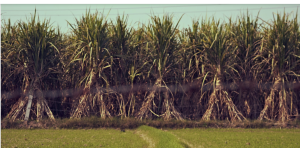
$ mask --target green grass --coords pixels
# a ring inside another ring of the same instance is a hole
[[[180,141],[172,134],[168,132],[151,127],[143,125],[136,130],[141,131],[142,131],[142,133],[146,135],[150,138],[151,138],[154,143],[155,143],[155,147],[160,148],[183,148],[188,146],[184,143]]]
[[[147,126],[141,126],[136,129],[126,129],[124,133],[117,129],[71,129],[32,129],[34,130],[26,129],[2,129],[1,134],[1,147],[114,147],[126,147],[138,147],[140,148],[145,147],[168,148],[193,147],[203,147],[207,148],[214,147],[239,147],[282,147],[286,148],[291,147],[300,147],[300,129],[278,129],[273,128],[269,129],[255,129],[227,128],[220,129],[212,128],[202,129],[197,128],[181,129],[173,130],[175,129],[164,129],[162,130]]]
[[[138,135],[134,134],[132,130],[130,131],[121,132],[120,130],[112,129],[93,129],[83,130],[85,129],[78,130],[62,129],[64,130],[42,129],[27,130],[23,129],[20,130],[16,129],[5,129],[1,131],[1,147],[48,147],[50,148],[65,147],[113,147],[118,148],[125,147],[139,148],[148,147],[146,141],[142,140]]]
[[[285,148],[292,147],[290,148],[300,147],[300,129],[239,129],[237,128],[233,129],[229,128],[225,129],[218,129],[211,128],[207,129],[188,129],[170,130],[170,132],[187,141],[193,145],[201,145],[204,147],[211,148],[215,147],[217,148],[222,147],[226,147],[230,148],[234,147],[238,148],[245,147],[263,147],[261,148],[270,147],[281,147]]]

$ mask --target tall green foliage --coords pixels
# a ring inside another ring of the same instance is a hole
[[[114,116],[128,117],[133,116],[139,119],[152,118],[162,118],[166,120],[173,118],[179,119],[188,118],[208,120],[237,120],[256,119],[259,115],[259,119],[279,120],[284,122],[299,114],[299,95],[297,85],[300,81],[300,42],[298,15],[290,19],[288,14],[275,15],[271,23],[265,21],[260,25],[258,16],[252,20],[249,14],[243,15],[234,22],[229,18],[227,23],[210,19],[194,20],[191,27],[180,31],[178,25],[181,19],[177,22],[173,23],[173,15],[151,16],[149,24],[143,24],[137,28],[130,28],[127,15],[119,16],[113,21],[107,20],[103,13],[91,13],[88,9],[85,14],[73,24],[68,22],[71,28],[71,34],[62,34],[50,25],[50,20],[39,21],[35,13],[27,23],[21,21],[14,25],[9,22],[2,22],[1,35],[1,81],[2,79],[1,90],[10,93],[2,94],[2,98],[9,98],[9,94],[20,88],[21,92],[12,99],[15,104],[11,106],[7,104],[1,105],[9,108],[7,117],[13,119],[22,118],[28,98],[27,93],[34,94],[34,110],[37,114],[30,114],[41,119],[45,110],[50,118],[54,119],[50,109],[56,107],[56,114],[66,116],[66,114],[58,113],[60,109],[70,113],[71,118],[77,118],[94,115],[104,118]],[[49,98],[43,91],[54,90],[77,89],[70,93],[63,91],[59,97]],[[265,87],[266,82],[272,84],[270,88]],[[1,102],[7,103],[7,100]]]
[[[110,52],[107,48],[109,45],[109,41],[108,24],[106,19],[103,14],[99,14],[98,12],[92,14],[88,10],[85,15],[84,14],[80,20],[76,20],[75,26],[68,22],[72,29],[73,36],[72,37],[72,41],[75,43],[69,47],[69,50],[73,51],[73,54],[69,63],[68,70],[72,70],[74,65],[79,68],[77,71],[80,76],[79,80],[72,80],[74,81],[78,81],[77,87],[84,87],[84,92],[78,100],[79,104],[75,106],[74,111],[71,116],[73,118],[79,118],[82,116],[88,116],[91,114],[96,114],[98,109],[93,101],[97,100],[101,104],[101,108],[100,115],[105,118],[105,117],[110,115],[106,109],[104,102],[103,96],[103,92],[97,89],[101,87],[110,85],[107,72],[105,73],[105,69],[111,67],[112,62]],[[93,92],[92,88],[97,88],[96,94]],[[97,96],[95,97],[90,95],[93,94]]]
[[[17,103],[13,107],[7,117],[14,120],[21,114],[22,110],[25,106],[25,102],[28,100],[27,93],[34,93],[34,95],[37,99],[37,111],[36,115],[38,120],[42,118],[45,110],[50,118],[54,119],[54,118],[42,91],[51,89],[59,82],[54,80],[58,78],[57,66],[60,62],[59,57],[59,50],[55,46],[59,41],[60,37],[58,32],[51,27],[50,20],[45,20],[42,22],[38,19],[36,21],[36,12],[28,22],[24,22],[20,21],[17,25],[18,30],[16,31],[17,35],[14,46],[9,52],[14,52],[18,62],[14,66],[19,70],[15,71],[14,70],[15,74],[22,73],[22,77],[18,77],[23,79],[22,91],[25,97],[21,97]],[[21,102],[22,105],[18,104]]]
[[[181,117],[174,107],[173,102],[175,101],[169,101],[169,92],[168,88],[164,92],[164,99],[165,97],[163,104],[160,96],[159,98],[158,111],[166,110],[162,115],[155,114],[152,110],[152,102],[155,96],[156,91],[159,90],[158,92],[160,93],[162,83],[166,85],[166,83],[164,80],[164,76],[169,73],[174,63],[174,56],[177,52],[177,48],[176,35],[178,33],[177,28],[179,22],[181,17],[178,22],[174,27],[172,20],[173,16],[165,15],[161,18],[152,15],[151,20],[152,24],[147,25],[147,31],[146,35],[150,44],[150,48],[149,53],[153,62],[153,66],[155,66],[153,74],[156,79],[153,87],[149,94],[145,99],[137,117],[141,119],[145,116],[146,118],[151,116],[153,114],[157,116],[162,116],[166,119],[168,119],[172,116],[175,116],[175,118],[181,119]],[[151,68],[149,72],[151,72]]]
[[[258,91],[257,86],[258,82],[261,78],[259,71],[263,68],[262,59],[260,54],[262,43],[262,35],[259,29],[258,19],[259,13],[255,19],[252,19],[247,11],[247,15],[243,14],[242,16],[238,18],[236,23],[232,25],[232,40],[237,47],[237,51],[236,62],[233,64],[236,70],[235,74],[237,78],[238,85],[237,85],[239,89],[237,99],[234,100],[247,118],[257,119],[259,112],[262,108],[262,104],[263,100],[258,97],[262,97],[256,94]]]
[[[285,13],[282,15],[278,14],[273,16],[273,20],[272,24],[269,24],[269,27],[265,29],[264,35],[266,39],[266,45],[264,50],[268,56],[267,61],[270,66],[271,72],[270,78],[272,79],[273,85],[271,89],[270,93],[266,99],[264,108],[261,112],[259,119],[261,120],[264,118],[271,120],[277,119],[280,121],[284,122],[289,119],[291,115],[298,115],[298,110],[295,106],[295,95],[291,89],[287,84],[293,82],[293,78],[294,79],[300,76],[300,75],[296,73],[296,68],[300,61],[297,51],[299,31],[299,27],[297,24],[297,13],[294,19],[290,20],[288,19],[289,15]]]

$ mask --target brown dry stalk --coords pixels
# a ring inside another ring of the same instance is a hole
[[[275,80],[275,82],[273,86],[269,95],[265,101],[264,109],[262,110],[258,119],[259,120],[265,119],[269,120],[273,120],[278,119],[278,121],[285,122],[290,120],[290,116],[294,114],[294,115],[298,115],[298,111],[297,109],[292,102],[292,94],[287,93],[284,86],[282,85],[284,81],[279,75]],[[289,109],[288,104],[289,101],[291,101],[291,105],[290,108],[292,109]],[[295,108],[293,113],[293,108]]]
[[[132,92],[132,90],[131,90],[128,97],[129,104],[128,111],[128,117],[131,115],[133,115],[135,107],[135,101],[134,94]]]
[[[262,109],[260,105],[260,103],[258,99],[257,94],[254,93],[256,92],[251,92],[247,91],[245,92],[241,92],[239,100],[241,100],[239,104],[238,105],[239,109],[243,112],[246,118],[257,119],[257,113],[261,111]]]
[[[173,100],[175,99],[170,100],[169,95],[168,97],[168,92],[166,91],[163,93],[165,94],[165,98],[163,104],[163,108],[165,111],[165,113],[161,116],[166,120],[172,119],[171,118],[172,116],[176,118],[178,120],[183,120],[183,118],[182,118],[180,113],[176,110],[173,103],[174,102]]]
[[[71,118],[81,118],[83,116],[89,116],[89,110],[90,110],[87,99],[88,99],[88,95],[84,94],[85,95],[80,96],[80,101],[76,109],[71,116]]]
[[[10,112],[6,117],[8,119],[12,119],[12,121],[15,121],[18,117],[20,113],[26,104],[27,100],[28,102],[28,97],[26,96],[27,97],[23,97],[19,98],[19,101],[13,105],[13,106]]]
[[[149,114],[149,110],[152,106],[153,98],[154,100],[156,90],[160,87],[161,87],[161,83],[162,79],[158,78],[160,79],[157,79],[152,89],[149,94],[146,98],[142,105],[141,109],[140,110],[137,114],[137,118],[142,120],[143,118],[143,117],[147,118],[152,115],[151,114],[150,112]]]
[[[122,94],[119,94],[119,97],[118,94],[115,95],[118,97],[116,97],[118,101],[119,107],[119,115],[122,116],[126,117],[126,107],[124,99]]]
[[[158,115],[154,113],[151,109],[152,105],[152,102],[154,102],[155,93],[157,89],[162,87],[161,85],[162,79],[157,79],[150,93],[146,98],[139,112],[138,113],[137,118],[142,120],[144,116],[146,118],[147,118],[151,116],[151,113],[159,117],[161,116],[162,117],[166,120],[172,119],[171,118],[172,116],[179,120],[183,120],[182,116],[181,115],[175,108],[173,102],[174,99],[170,100],[169,96],[168,95],[168,91],[172,92],[165,86],[167,90],[167,91],[164,92],[165,96],[165,98],[162,107],[165,112],[161,115]],[[173,95],[172,98],[174,98]]]
[[[38,98],[37,101],[37,121],[39,122],[43,117],[44,106],[41,98]]]
[[[98,96],[98,100],[101,100],[99,101],[100,105],[100,110],[99,108],[101,118],[105,119],[107,117],[111,117],[111,116],[108,110],[105,105],[103,98],[103,94],[99,93],[97,94]]]
[[[17,102],[17,103],[14,104],[11,110],[6,117],[8,119],[12,119],[12,121],[16,121],[15,120],[19,115],[21,111],[24,107],[26,105],[26,101],[27,103],[29,98],[28,97],[28,96],[23,97],[22,95]],[[30,84],[27,76],[26,75],[24,79],[25,81],[25,88],[23,90],[23,94],[27,94],[29,91],[29,84]]]
[[[22,118],[24,117],[20,117],[26,112],[26,105],[28,101],[28,96],[24,97],[21,97],[17,103],[13,105],[12,110],[11,109],[10,113],[5,117],[12,120],[13,121],[14,121],[18,118]],[[43,98],[38,98],[37,101],[37,121],[41,120],[43,114],[45,110],[48,116],[51,120],[55,121],[55,119],[52,113],[52,112],[49,107],[47,101]]]
[[[55,121],[55,119],[52,112],[49,107],[47,102],[44,98],[43,102],[45,106],[45,110],[48,116],[51,120]]]
[[[90,116],[91,112],[92,111],[96,112],[98,110],[96,105],[94,104],[98,104],[99,106],[99,111],[101,118],[111,117],[111,115],[106,106],[105,102],[103,98],[103,92],[97,86],[97,93],[93,93],[89,91],[88,91],[84,94],[80,96],[80,100],[74,112],[72,113],[71,118],[80,118],[83,116]],[[114,94],[118,97],[115,91],[111,90],[108,90],[111,91],[108,93],[112,93]],[[118,102],[119,101],[122,101],[123,97],[121,95],[120,99],[121,98],[120,100],[118,98]],[[120,106],[120,110],[121,108],[123,106]],[[122,110],[121,113],[123,113]],[[122,105],[121,103],[120,105]],[[95,97],[92,97],[93,96]],[[96,101],[98,102],[95,102]]]
[[[225,90],[219,89],[215,89],[211,95],[209,101],[209,106],[202,118],[202,120],[209,120],[212,118],[215,120],[223,115],[226,108],[227,106],[227,110],[231,121],[240,120],[238,121],[247,120],[237,108],[228,94]]]
[[[233,102],[231,98],[225,90],[223,85],[221,82],[221,75],[219,71],[218,74],[216,77],[216,89],[215,87],[209,99],[209,106],[202,118],[202,120],[210,120],[212,117],[215,121],[218,117],[219,121],[222,116],[223,118],[227,116],[226,114],[227,110],[231,121],[239,120],[238,121],[247,120],[243,115],[237,108],[235,104]]]

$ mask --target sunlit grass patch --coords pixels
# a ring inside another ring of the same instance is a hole
[[[300,147],[300,129],[251,129],[227,128],[223,129],[209,128],[207,129],[186,129],[170,130],[168,131],[194,145],[201,145],[205,147],[217,147],[215,148],[224,147],[237,147],[237,148],[250,146],[253,147]]]
[[[155,141],[155,147],[160,148],[180,148],[187,147],[185,143],[181,142],[177,137],[170,133],[166,131],[160,130],[152,127],[146,126],[142,126],[137,129],[141,131],[153,140],[154,143]]]

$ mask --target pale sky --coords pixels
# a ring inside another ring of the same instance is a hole
[[[192,20],[208,16],[209,17],[214,17],[215,19],[228,20],[227,17],[231,17],[234,21],[242,13],[246,13],[248,9],[253,18],[257,16],[258,11],[260,10],[259,17],[264,20],[269,21],[273,18],[273,13],[283,13],[285,8],[285,12],[292,13],[291,17],[295,15],[300,4],[1,4],[1,21],[6,21],[10,18],[13,24],[14,23],[20,20],[24,21],[26,18],[30,18],[30,14],[34,14],[34,10],[36,7],[40,20],[49,19],[55,28],[59,26],[62,32],[67,32],[70,28],[67,24],[67,20],[71,23],[75,23],[75,16],[78,20],[90,7],[92,13],[96,12],[96,8],[99,12],[104,12],[105,16],[109,11],[108,19],[115,21],[116,17],[123,14],[128,15],[128,20],[129,26],[136,27],[138,23],[149,23],[151,12],[157,15],[161,16],[165,13],[174,14],[174,22],[175,24],[183,13],[184,15],[179,24],[180,28],[186,28],[192,25]]]

